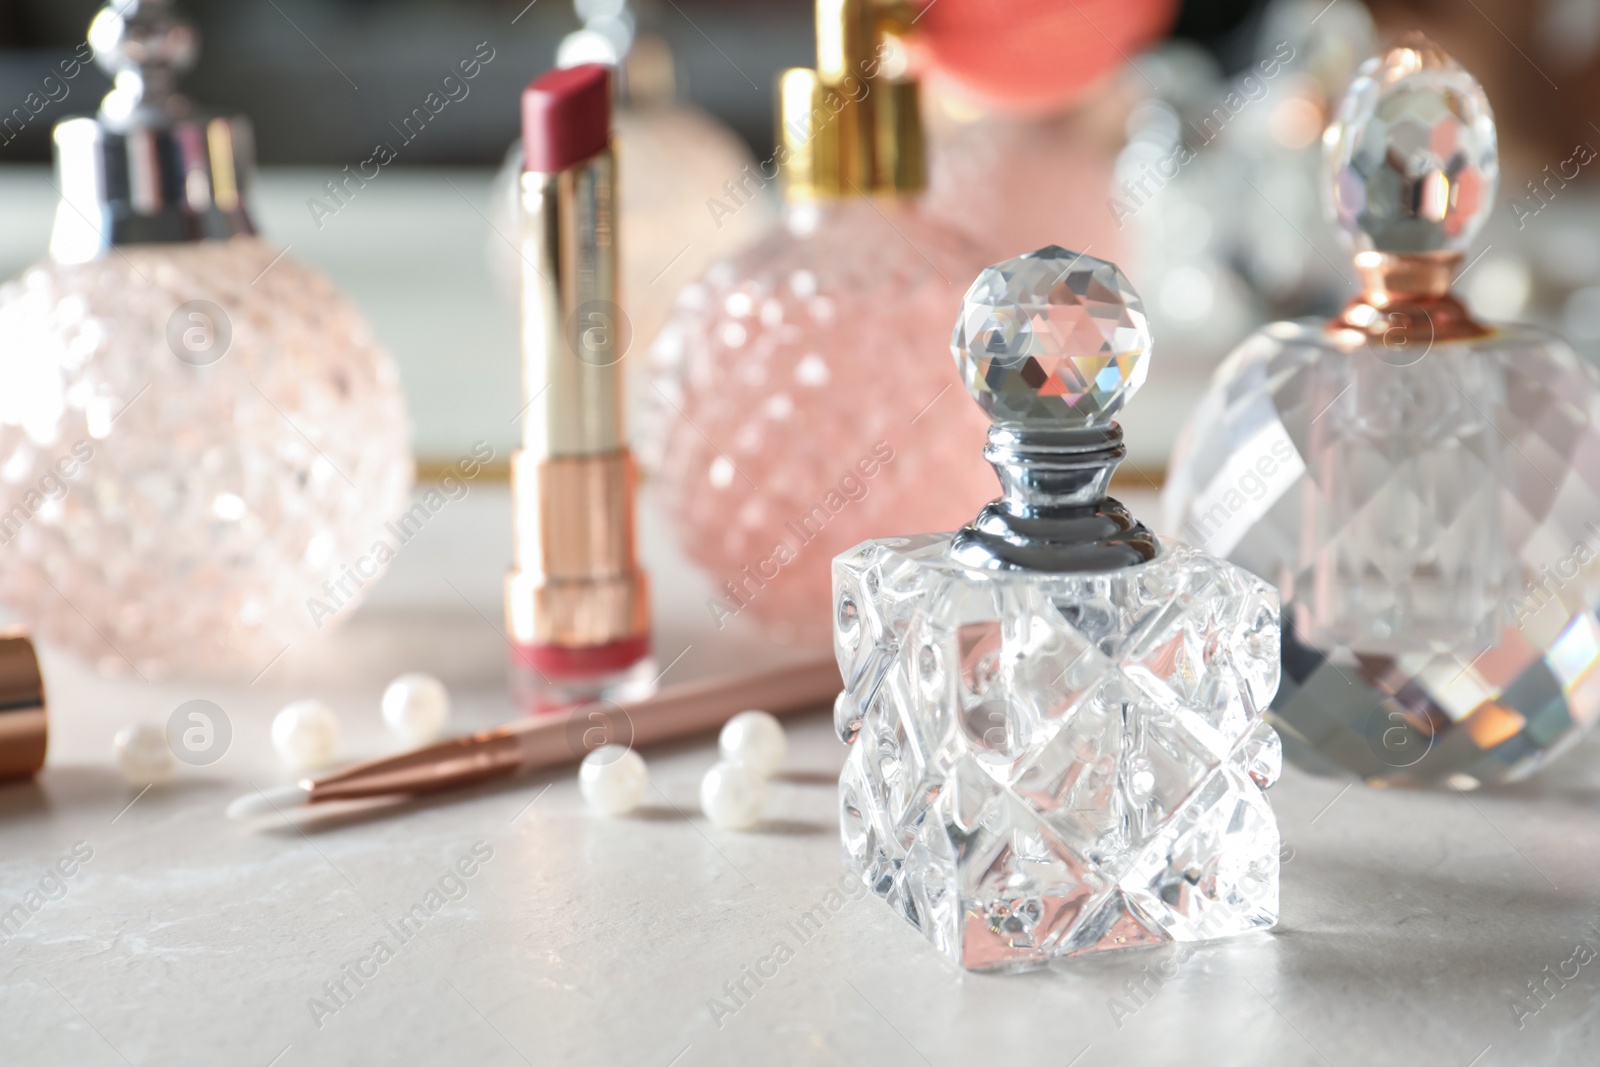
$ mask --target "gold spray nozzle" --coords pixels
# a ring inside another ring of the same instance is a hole
[[[868,0],[816,0],[817,68],[787,70],[780,79],[778,121],[786,194],[791,200],[916,193],[925,187],[924,145],[916,80],[890,78],[884,70],[890,40],[911,25],[911,6],[906,3],[880,4]]]

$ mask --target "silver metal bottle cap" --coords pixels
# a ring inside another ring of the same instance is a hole
[[[178,75],[195,65],[200,37],[192,24],[174,11],[170,0],[122,0],[100,9],[87,32],[96,63],[114,79],[97,115],[63,120],[53,130],[60,197],[50,245],[51,258],[64,263],[88,262],[116,246],[220,239],[257,232],[248,212],[248,187],[253,167],[253,145],[247,118],[207,116],[174,89]]]

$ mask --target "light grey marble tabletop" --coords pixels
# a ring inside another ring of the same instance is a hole
[[[845,754],[824,712],[792,721],[789,769],[773,790],[768,820],[752,833],[717,831],[697,813],[698,779],[716,756],[708,737],[646,751],[654,787],[637,816],[611,820],[585,811],[569,770],[428,801],[251,825],[226,822],[222,807],[241,791],[286,780],[266,741],[271,714],[287,700],[318,695],[342,714],[341,759],[390,751],[376,708],[384,683],[403,670],[431,670],[453,687],[457,728],[479,728],[507,718],[498,585],[510,548],[505,490],[484,484],[442,512],[402,553],[371,601],[340,631],[281,657],[253,686],[105,680],[55,655],[46,661],[54,728],[49,766],[34,783],[0,787],[0,912],[38,891],[42,905],[0,940],[0,1064],[239,1065],[789,1064],[1294,1065],[1420,1064],[1450,1067],[1600,1062],[1600,959],[1579,964],[1581,942],[1600,949],[1600,745],[1591,739],[1537,782],[1493,793],[1384,792],[1288,770],[1271,795],[1285,837],[1281,922],[1275,931],[1200,948],[1142,950],[1012,977],[961,974],[888,910],[841,878],[834,781]],[[647,529],[648,560],[658,577],[659,652],[670,682],[752,665],[781,656],[735,625],[718,633],[704,604],[708,591]],[[121,784],[109,758],[112,732],[133,721],[162,722],[181,701],[212,699],[227,713],[234,737],[224,758],[144,793]],[[401,932],[400,917],[418,903],[438,909]],[[65,857],[72,876],[52,882],[46,871]]]

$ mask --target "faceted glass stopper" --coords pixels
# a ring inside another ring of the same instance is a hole
[[[1497,133],[1489,103],[1478,81],[1437,45],[1420,34],[1409,34],[1397,45],[1363,64],[1343,98],[1337,117],[1324,134],[1324,153],[1331,213],[1358,251],[1405,253],[1464,250],[1489,215],[1498,179]]]
[[[950,346],[967,390],[997,425],[1043,429],[1076,429],[1107,426],[1148,374],[1151,334],[1142,301],[1123,272],[1114,264],[1054,245],[986,268],[966,293]]]

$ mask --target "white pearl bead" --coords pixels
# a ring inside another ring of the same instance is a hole
[[[382,717],[389,730],[409,745],[423,745],[437,739],[449,718],[451,703],[448,691],[443,683],[433,676],[423,673],[408,673],[393,680],[383,694],[381,703]]]
[[[308,699],[291,703],[283,708],[273,720],[271,731],[272,744],[282,759],[294,770],[309,770],[324,766],[331,758],[337,742],[339,732],[337,718],[330,708],[319,700]]]
[[[587,754],[580,765],[579,778],[580,793],[591,807],[608,815],[621,815],[632,811],[643,797],[648,783],[648,774],[645,762],[637,752],[620,745],[608,745],[596,749]]]
[[[719,736],[719,751],[723,761],[745,765],[762,777],[770,777],[780,768],[786,756],[787,744],[784,730],[777,719],[766,711],[750,710],[737,714],[725,724]]]
[[[123,728],[114,736],[114,748],[117,765],[125,780],[132,785],[159,784],[170,779],[174,769],[174,761],[164,730],[156,725],[146,723]]]
[[[701,783],[700,796],[702,809],[709,820],[720,828],[738,830],[749,828],[761,819],[766,805],[766,780],[746,765],[720,762],[708,771]]]

